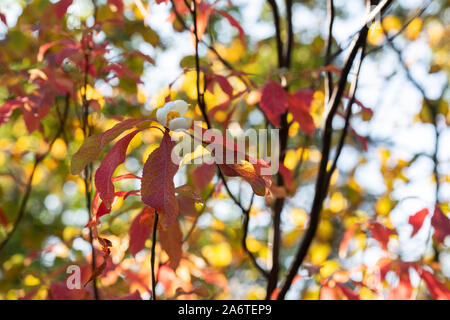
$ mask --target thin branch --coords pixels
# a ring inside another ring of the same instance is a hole
[[[156,282],[154,269],[155,265],[155,253],[156,243],[157,227],[158,223],[159,215],[157,211],[155,211],[155,215],[153,228],[152,237],[151,258],[151,271],[152,291],[152,300],[156,300],[156,292],[155,290],[156,286]]]
[[[269,278],[269,272],[259,265],[254,255],[248,248],[246,240],[247,240],[249,224],[250,214],[251,209],[254,197],[254,193],[253,193],[250,204],[248,209],[243,211],[243,231],[242,242],[242,246],[244,250],[249,257],[252,263],[256,268],[265,278]]]
[[[279,14],[278,6],[275,0],[267,0],[272,9],[273,18],[274,20],[275,28],[276,34],[275,32],[277,50],[278,64],[280,68],[284,66],[284,62],[283,45],[281,37],[280,17]]]
[[[276,198],[273,208],[273,234],[271,266],[266,289],[266,299],[270,299],[272,294],[276,287],[278,282],[280,267],[280,250],[282,233],[281,235],[281,213],[284,207],[285,199],[283,198]],[[285,49],[281,36],[280,19],[277,5],[275,0],[268,0],[271,7],[275,26],[275,34],[277,47],[278,63],[278,68],[289,68],[290,66],[294,37],[293,33],[292,10],[292,1],[286,0],[287,22],[287,30],[288,32]],[[287,112],[281,116],[280,141],[280,150],[279,163],[284,163],[285,151],[287,147],[289,128],[290,125],[287,120]],[[279,172],[277,175],[277,185],[283,185],[284,181],[282,176]],[[285,86],[284,90],[288,90],[288,86]]]
[[[83,87],[84,91],[82,97],[82,127],[85,139],[87,139],[91,134],[93,128],[89,123],[89,102],[87,99],[87,93],[88,79],[90,59],[90,55],[91,47],[86,39],[84,57],[84,80]],[[89,163],[84,169],[83,179],[85,188],[85,193],[86,209],[91,217],[92,175],[93,168],[92,163]],[[95,300],[99,300],[99,294],[97,284],[97,277],[95,276],[96,264],[96,255],[94,243],[94,238],[92,228],[89,228],[89,233],[90,243],[92,251],[92,259],[91,264],[92,274],[94,275],[92,280],[94,292],[94,296]]]
[[[334,160],[330,169],[328,172],[327,180],[326,184],[328,185],[335,170],[344,145],[344,142],[347,135],[349,126],[350,124],[350,120],[352,112],[352,107],[355,101],[355,98],[360,70],[365,54],[365,46],[360,48],[360,57],[358,60],[356,67],[356,74],[354,79],[351,85],[350,94],[350,98],[347,104],[345,119],[345,123],[336,149],[335,156]]]
[[[332,63],[331,52],[333,37],[333,27],[335,15],[334,2],[333,0],[328,0],[327,3],[328,28],[328,33],[326,45],[325,61],[324,65],[328,65]],[[325,80],[325,90],[326,104],[330,100],[333,88],[332,77],[332,73],[327,70]]]
[[[284,54],[285,66],[286,68],[290,68],[291,62],[292,52],[294,41],[293,22],[292,18],[292,14],[293,0],[285,0],[286,9],[287,27],[287,34],[288,32],[286,50]]]

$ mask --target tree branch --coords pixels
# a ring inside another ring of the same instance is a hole
[[[328,28],[328,33],[326,45],[325,61],[324,66],[331,64],[332,60],[331,53],[333,37],[333,28],[335,13],[334,4],[334,0],[328,0],[327,3]],[[326,104],[330,100],[333,88],[332,77],[332,73],[327,70],[325,80],[325,90]]]
[[[155,211],[155,215],[153,228],[152,237],[151,258],[151,271],[152,291],[152,300],[156,300],[156,293],[155,289],[156,287],[156,282],[154,269],[155,265],[155,254],[156,242],[157,228],[159,215],[157,211]]]
[[[279,300],[283,300],[291,285],[294,278],[306,255],[314,237],[320,220],[320,214],[327,191],[329,182],[328,176],[327,167],[331,145],[332,131],[332,123],[346,86],[348,76],[358,51],[365,46],[368,31],[368,27],[364,25],[359,32],[357,37],[353,42],[348,56],[345,63],[337,86],[334,90],[328,105],[327,104],[326,118],[322,142],[322,156],[319,167],[319,171],[316,183],[315,194],[312,207],[310,214],[310,222],[308,228],[297,252],[293,263],[290,268],[277,298]],[[378,7],[374,10],[384,10],[384,7]],[[391,1],[382,1],[387,6]],[[369,17],[373,15],[373,12],[370,12]]]

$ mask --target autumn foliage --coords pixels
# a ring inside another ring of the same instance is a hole
[[[449,246],[450,225],[448,160],[439,154],[450,120],[447,84],[439,98],[430,98],[423,85],[410,70],[415,61],[405,61],[402,50],[414,42],[426,47],[432,57],[428,72],[448,79],[448,26],[444,26],[438,13],[404,7],[394,1],[375,1],[368,14],[363,1],[359,1],[362,24],[350,32],[349,41],[338,41],[339,27],[334,18],[346,21],[347,5],[316,1],[260,1],[244,6],[241,1],[180,0],[126,1],[34,0],[18,5],[0,6],[0,49],[0,299],[288,299],[321,299],[344,300],[379,299],[450,299]],[[380,81],[361,71],[365,62],[381,66],[389,49],[398,59],[395,65],[406,76],[401,80],[420,95],[415,122],[431,130],[436,141],[430,154],[401,154],[392,144],[372,138],[370,130],[378,111],[374,98],[359,93],[358,82]],[[266,145],[268,150],[276,143],[280,153],[270,160],[247,143],[243,150],[232,140],[248,129],[261,130],[277,129],[279,134]],[[399,193],[397,187],[411,182],[421,157],[433,168],[427,174],[426,185],[433,190],[433,201],[421,199],[421,189]],[[270,34],[262,36],[247,28],[246,11],[254,5]],[[329,17],[321,25],[302,29],[295,24],[305,11]],[[368,163],[376,163],[376,176],[384,191],[374,191],[360,174]],[[191,141],[196,148],[174,161],[173,153],[180,139]],[[80,267],[80,288],[68,288],[69,266]],[[179,74],[166,82],[167,54]],[[175,61],[171,52],[177,52],[180,40],[190,53]],[[210,162],[189,161],[207,155]],[[280,164],[273,173],[267,171],[275,162]],[[158,19],[155,13],[165,12],[166,19]],[[178,110],[186,103],[189,108],[184,114]],[[449,3],[440,2],[442,13]]]

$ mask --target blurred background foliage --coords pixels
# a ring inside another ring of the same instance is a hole
[[[64,1],[34,0],[2,0],[0,7],[2,18],[0,33],[0,148],[0,242],[12,231],[32,172],[31,190],[22,219],[11,239],[0,251],[0,299],[92,298],[92,285],[81,293],[67,292],[56,284],[65,282],[67,266],[75,264],[89,270],[91,254],[84,186],[82,177],[70,175],[70,159],[85,139],[82,124],[83,95],[92,103],[88,121],[95,132],[104,132],[122,119],[155,115],[155,109],[163,105],[167,96],[188,101],[192,107],[188,116],[201,121],[202,116],[197,103],[192,38],[170,10],[173,4],[142,0],[89,1],[74,0],[65,13]],[[429,140],[424,152],[396,154],[396,143],[370,135],[378,111],[383,89],[356,95],[364,107],[355,112],[341,163],[332,178],[316,236],[288,299],[350,298],[342,283],[362,299],[410,298],[421,299],[449,298],[450,260],[449,242],[435,240],[429,220],[414,239],[406,219],[424,207],[432,209],[437,201],[445,215],[449,212],[450,154],[444,150],[439,156],[438,177],[440,188],[435,195],[436,178],[430,165],[414,166],[417,162],[432,160],[434,140]],[[292,91],[306,87],[314,91],[311,111],[316,127],[320,127],[324,110],[324,75],[319,69],[324,64],[326,1],[294,1],[294,21],[315,15],[319,23],[296,26],[291,70],[277,69],[277,54],[271,9],[267,2],[219,1],[214,6],[232,14],[242,25],[246,34],[245,43],[220,14],[211,15],[206,27],[200,53],[205,73],[226,75],[235,93],[246,91],[226,108],[213,109],[226,101],[227,95],[218,84],[204,96],[214,127],[221,129],[230,115],[233,130],[267,128],[266,120],[259,107],[260,89],[266,81],[282,75]],[[361,74],[364,83],[379,82],[381,87],[400,80],[396,93],[402,95],[420,92],[405,75],[410,69],[427,96],[415,99],[418,112],[411,116],[396,109],[394,94],[391,101],[392,114],[439,132],[441,139],[435,146],[448,149],[450,115],[446,85],[449,74],[449,1],[441,0],[426,6],[420,1],[395,1],[382,20],[374,23],[369,30],[367,64],[389,68],[390,72],[376,79],[369,71]],[[253,266],[241,247],[242,217],[240,209],[231,201],[216,176],[200,193],[209,200],[194,208],[199,216],[180,215],[182,230],[185,236],[194,222],[197,226],[183,245],[183,258],[176,271],[165,265],[167,254],[157,245],[158,280],[157,294],[160,298],[213,299],[265,299],[265,280]],[[125,297],[137,291],[141,297],[149,299],[150,275],[150,239],[145,248],[134,257],[128,251],[130,224],[144,207],[137,197],[117,198],[110,214],[102,217],[99,232],[112,242],[112,259],[98,280],[101,299]],[[295,122],[289,129],[289,140],[284,165],[295,175],[292,185],[284,190],[287,201],[282,214],[282,274],[287,268],[306,228],[320,157],[320,129],[308,138]],[[250,212],[250,226],[247,246],[262,266],[270,266],[271,211],[264,198],[257,196]],[[363,0],[336,1],[337,27],[332,52],[345,50],[352,37],[364,12]],[[137,133],[128,149],[126,162],[117,169],[116,175],[128,173],[141,174],[143,162],[159,144],[161,135],[157,129]],[[248,204],[251,188],[241,179],[229,179],[230,188]],[[193,173],[197,166],[185,164],[176,176],[176,184],[193,184]],[[397,187],[408,185],[422,170],[427,177],[422,185],[410,193],[396,193]],[[408,54],[402,55],[411,46],[427,52],[426,59],[408,60]],[[91,67],[85,84],[83,45],[89,42]],[[373,222],[389,230],[386,242],[374,238]],[[139,184],[127,180],[116,183],[116,188],[127,191],[138,188]],[[248,28],[246,15],[250,9],[257,16],[253,31]],[[181,40],[187,56],[174,55],[174,42]],[[164,27],[156,28],[153,23],[154,13],[164,14]],[[432,273],[434,280],[423,281],[417,265]],[[391,39],[397,45],[401,60],[392,59]],[[164,79],[165,68],[179,72],[170,82]],[[376,171],[369,177],[358,174],[374,163]],[[218,55],[243,74],[231,74]],[[428,77],[438,78],[442,93],[427,87],[436,85]],[[13,109],[7,110],[7,102],[20,98]],[[333,65],[341,67],[344,55],[338,55]],[[425,99],[437,106],[435,114],[428,108]],[[347,230],[350,239],[343,250],[342,242]],[[187,24],[192,23],[189,14],[180,13]],[[366,187],[372,183],[383,187],[374,190]],[[36,158],[45,155],[35,168]],[[408,293],[398,293],[400,285]],[[361,9],[357,18],[354,8]],[[409,200],[415,203],[403,207]]]

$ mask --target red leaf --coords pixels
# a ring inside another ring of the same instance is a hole
[[[130,227],[129,234],[129,249],[130,253],[134,256],[145,247],[145,243],[147,239],[148,239],[153,228],[152,224],[146,223],[142,223],[141,218],[147,218],[147,215],[154,215],[154,209],[146,206],[139,215],[135,217]]]
[[[165,221],[170,225],[175,219],[178,212],[178,202],[176,201],[175,190],[173,179],[178,169],[178,164],[173,164],[171,157],[172,150],[175,145],[167,131],[166,131],[159,147],[151,153],[143,167],[143,173],[141,185],[141,196],[143,202],[165,216]]]
[[[370,229],[372,233],[372,237],[378,241],[381,245],[384,250],[387,250],[387,245],[389,241],[389,236],[391,235],[392,231],[385,226],[377,222],[372,222],[369,226]]]
[[[0,108],[0,125],[6,123],[9,119],[11,115],[14,110],[20,107],[25,103],[24,98],[14,98],[16,99],[9,100],[4,103]]]
[[[111,149],[102,161],[100,166],[97,170],[95,174],[95,184],[101,198],[105,204],[107,208],[110,208],[114,197],[114,186],[112,182],[112,177],[115,170],[119,165],[125,161],[126,155],[126,151],[130,142],[133,138],[140,130],[135,130],[119,140]]]
[[[273,125],[278,126],[280,125],[280,117],[286,110],[288,106],[288,94],[279,83],[272,81],[267,82],[262,90],[262,94],[260,104],[261,109],[266,115],[268,119]]]
[[[450,235],[450,220],[443,212],[437,204],[431,221],[431,225],[434,227],[435,231],[434,230],[434,235],[437,241],[443,243],[446,237],[446,236]]]
[[[366,151],[367,153],[368,149],[368,143],[366,138],[358,134],[355,129],[351,126],[350,127],[350,128],[352,132],[360,142],[365,152]]]
[[[4,226],[6,228],[8,224],[8,221],[4,212],[0,207],[0,224]]]
[[[359,106],[362,110],[370,114],[371,115],[373,114],[373,110],[372,109],[367,107],[359,100],[355,98],[354,99],[354,103]],[[350,99],[350,97],[347,93],[343,93],[343,97],[347,99]]]
[[[289,100],[289,109],[292,114],[294,118],[299,124],[302,131],[311,136],[315,129],[315,125],[312,117],[310,114],[310,110],[311,102],[313,98],[313,91],[308,89],[300,89],[297,93],[293,95],[289,95],[288,102]]]
[[[70,289],[68,288],[66,283],[60,282],[53,282],[50,286],[50,298],[53,300],[78,300],[82,299],[87,295],[87,291],[84,288],[80,289]]]
[[[443,283],[439,282],[433,274],[422,268],[420,274],[422,278],[426,283],[429,291],[433,299],[438,300],[450,300],[450,292],[445,286]]]
[[[412,225],[413,227],[413,231],[411,235],[412,238],[419,230],[421,228],[424,221],[429,212],[429,210],[425,208],[419,211],[413,215],[409,217],[408,223]]]
[[[237,20],[233,17],[227,12],[223,10],[215,10],[217,13],[221,15],[228,20],[228,21],[233,27],[237,28],[239,32],[239,36],[241,40],[244,44],[246,43],[245,34],[244,30],[243,29]]]
[[[62,19],[66,13],[69,6],[72,4],[73,0],[60,0],[59,2],[55,4],[54,9],[56,16],[58,20]]]
[[[201,196],[194,188],[189,185],[186,184],[175,188],[175,192],[178,194],[191,199],[197,202],[203,203],[205,201],[204,200]]]
[[[186,216],[195,217],[199,216],[195,205],[195,200],[191,199],[182,195],[178,195],[177,198],[179,209],[181,214],[182,214]]]
[[[229,82],[227,78],[223,76],[215,74],[214,76],[217,82],[221,88],[224,93],[231,97],[233,96],[233,89]]]
[[[111,212],[111,210],[109,206],[108,208],[104,202],[102,202],[99,207],[96,213],[96,221],[99,221],[99,218]]]
[[[169,263],[170,267],[174,270],[178,267],[182,254],[182,234],[179,223],[176,218],[166,229],[163,228],[160,232],[159,238],[162,249],[165,250],[169,257]]]
[[[211,181],[214,176],[216,166],[213,164],[204,163],[196,168],[195,169],[192,174],[193,179],[193,183],[198,190],[203,190]]]
[[[120,17],[121,16],[123,15],[123,11],[124,7],[122,0],[108,0],[108,4],[113,6],[117,9],[117,13]]]
[[[60,63],[67,57],[73,54],[80,49],[79,44],[77,44],[70,40],[65,39],[65,40],[54,41],[52,42],[46,43],[40,46],[39,49],[37,56],[37,61],[43,61],[44,56],[48,49],[49,49],[54,46],[59,45],[65,45],[64,49],[62,49],[58,55],[58,57],[57,62]]]
[[[219,164],[219,166],[225,175],[231,177],[235,177],[240,176],[244,178],[251,186],[255,194],[263,197],[266,193],[266,188],[268,187],[264,178],[258,174],[254,166],[249,162],[245,161],[240,164]]]
[[[5,26],[7,26],[7,22],[6,17],[3,13],[0,13],[0,21],[1,21],[3,22]]]

